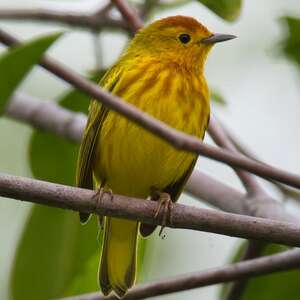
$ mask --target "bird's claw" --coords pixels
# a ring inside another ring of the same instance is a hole
[[[154,217],[156,220],[159,216],[161,211],[162,211],[161,226],[161,228],[158,235],[165,239],[165,235],[162,235],[162,233],[167,224],[168,220],[171,225],[172,223],[172,213],[173,203],[169,194],[167,193],[159,193],[159,197],[158,201],[159,201],[158,207],[154,216]]]
[[[96,190],[94,195],[93,198],[95,200],[96,204],[97,211],[99,209],[101,209],[103,202],[103,197],[105,193],[109,194],[109,195],[111,199],[109,200],[113,201],[114,195],[113,197],[113,193],[111,189],[106,189],[102,187],[101,187]],[[102,231],[104,227],[104,216],[100,215],[98,221],[99,219],[99,227]]]

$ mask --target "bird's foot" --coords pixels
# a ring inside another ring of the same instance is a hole
[[[163,238],[166,236],[162,235],[163,231],[167,224],[168,221],[171,225],[172,223],[172,213],[173,203],[171,198],[169,194],[164,192],[157,192],[159,196],[158,201],[159,202],[157,210],[154,216],[156,219],[160,217],[161,221],[161,228],[159,232],[159,236],[161,236]],[[162,216],[159,215],[162,213]]]
[[[108,193],[111,199],[109,200],[113,201],[114,195],[113,197],[113,193],[111,189],[107,189],[103,187],[99,187],[95,192],[93,199],[95,200],[96,204],[96,208],[99,209],[100,207],[100,210],[103,203],[103,198],[104,194]],[[102,215],[98,217],[99,227],[102,231],[104,227],[104,216]]]

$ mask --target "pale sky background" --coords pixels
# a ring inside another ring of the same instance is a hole
[[[279,22],[280,16],[288,14],[300,17],[300,7],[299,0],[264,0],[245,0],[242,14],[239,20],[232,24],[226,23],[201,5],[195,2],[177,9],[165,11],[161,14],[157,14],[155,18],[170,15],[180,14],[192,16],[206,24],[213,31],[238,35],[236,40],[215,46],[209,58],[206,68],[208,82],[222,93],[228,104],[225,108],[213,107],[213,111],[265,161],[293,172],[300,173],[300,147],[299,136],[300,114],[300,75],[294,66],[280,56],[277,46],[284,31]],[[205,233],[168,229],[166,240],[162,240],[156,235],[152,237],[153,242],[147,253],[144,278],[150,280],[221,265],[229,261],[234,248],[238,245],[236,239]],[[31,205],[16,201],[0,198],[0,299],[7,299],[8,275],[19,234]],[[0,172],[26,176],[31,176],[27,161],[27,148],[30,129],[5,118],[0,119]],[[81,73],[92,68],[95,62],[93,42],[90,35],[80,30],[66,34],[50,51],[52,55]],[[67,88],[65,84],[40,69],[35,69],[19,89],[40,98],[53,99]],[[76,10],[81,10],[98,1],[64,1],[0,0],[0,8],[15,7],[50,6],[57,8],[71,5]],[[116,33],[102,35],[100,39],[104,55],[103,60],[107,66],[116,59],[126,41],[123,35]],[[3,27],[23,38],[60,29],[60,26],[39,25],[26,23],[0,22]],[[232,185],[241,188],[233,172],[225,166],[200,158],[198,167]],[[209,300],[217,300],[218,288],[208,287],[157,299],[173,299],[178,300],[199,298]],[[199,206],[199,203],[183,195],[181,202]]]

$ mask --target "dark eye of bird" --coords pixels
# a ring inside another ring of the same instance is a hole
[[[182,34],[179,36],[179,40],[184,44],[187,44],[191,39],[190,35],[188,34],[184,34],[186,33]]]

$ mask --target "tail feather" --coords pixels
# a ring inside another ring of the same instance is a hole
[[[99,275],[99,281],[101,289],[104,295],[108,295],[113,290],[120,299],[134,283],[136,275],[137,238],[139,225],[138,222],[119,219],[115,218],[107,217],[105,221],[105,229],[103,246],[102,251],[102,255],[100,260]]]

